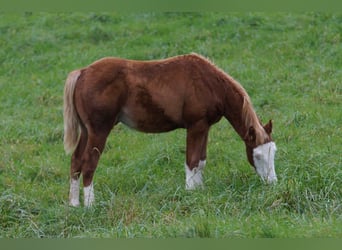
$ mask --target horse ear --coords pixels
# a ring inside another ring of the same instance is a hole
[[[272,128],[273,124],[272,126],[272,120],[268,120],[270,121],[264,126],[264,128],[267,134],[271,134],[272,132]]]
[[[248,130],[248,131],[245,137],[245,140],[249,142],[255,142],[256,138],[256,132],[254,127],[252,125]]]

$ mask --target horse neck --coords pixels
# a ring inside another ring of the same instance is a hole
[[[225,118],[229,121],[232,126],[242,139],[246,136],[248,129],[246,126],[245,120],[243,118],[242,109],[243,103],[237,103],[229,98],[227,102],[226,103],[225,114]]]
[[[225,117],[231,124],[242,140],[245,140],[248,131],[251,126],[256,130],[257,134],[257,144],[262,144],[266,137],[266,134],[253,107],[253,106],[247,93],[238,83],[231,78],[228,78],[228,84],[229,86],[226,91],[225,110]]]

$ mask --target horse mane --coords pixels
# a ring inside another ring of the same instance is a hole
[[[248,133],[249,128],[252,127],[255,129],[256,137],[256,144],[259,145],[263,144],[268,140],[268,136],[263,127],[255,111],[251,100],[248,94],[241,84],[217,66],[211,61],[207,58],[203,56],[196,53],[191,53],[190,56],[197,58],[207,63],[216,70],[219,75],[224,79],[230,83],[238,94],[242,97],[243,101],[242,108],[242,119],[245,123],[246,128]]]
[[[248,95],[246,95],[243,100],[242,115],[243,113],[242,119],[245,119],[245,125],[248,130],[251,126],[255,129],[256,137],[256,144],[259,145],[263,144],[267,141],[268,137],[268,136],[263,127],[261,124],[260,120],[256,114],[250,99]]]

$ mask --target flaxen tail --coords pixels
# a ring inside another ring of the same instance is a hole
[[[71,153],[75,148],[78,142],[79,138],[80,125],[77,113],[74,104],[74,92],[77,81],[81,73],[80,69],[70,72],[66,80],[64,91],[64,148],[67,153]]]

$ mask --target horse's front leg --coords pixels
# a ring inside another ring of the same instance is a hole
[[[204,123],[199,123],[187,130],[187,139],[186,162],[185,166],[186,180],[186,189],[191,190],[195,189],[199,187],[203,187],[203,171],[205,164],[206,160],[206,149],[208,133],[209,127]]]

